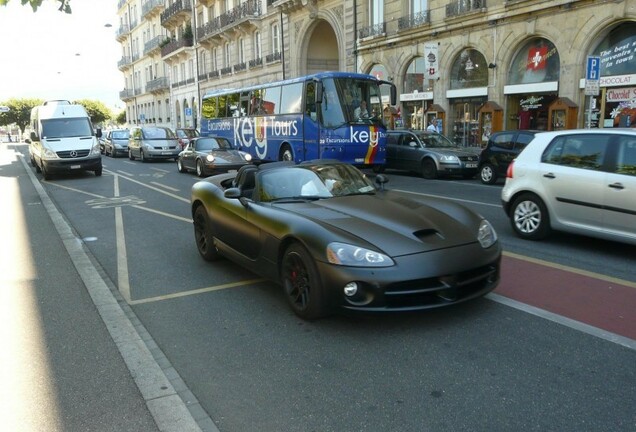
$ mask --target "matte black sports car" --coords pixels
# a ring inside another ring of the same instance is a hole
[[[499,281],[501,248],[494,230],[488,221],[467,208],[452,201],[384,189],[387,179],[383,174],[376,177],[377,187],[358,169],[348,164],[323,160],[302,163],[280,162],[242,167],[238,172],[214,176],[198,182],[192,188],[191,206],[196,246],[204,259],[211,261],[224,256],[260,275],[282,284],[289,303],[296,314],[305,319],[319,318],[339,308],[372,311],[413,310],[451,305],[484,295],[495,288]]]
[[[251,163],[252,159],[250,154],[236,149],[227,139],[220,137],[199,137],[191,140],[183,151],[179,153],[177,161],[178,171],[184,173],[193,169],[199,177],[226,172],[232,170],[236,170],[245,165]]]

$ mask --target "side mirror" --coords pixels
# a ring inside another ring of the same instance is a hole
[[[241,192],[239,188],[235,187],[231,187],[231,188],[226,189],[224,193],[224,197],[230,199],[237,199],[241,197]]]
[[[101,128],[97,128],[96,131],[96,136],[97,138],[101,138],[102,136],[102,130]]]
[[[384,185],[389,182],[389,178],[386,176],[382,174],[378,174],[375,178],[375,182],[378,187],[380,190],[384,190]]]
[[[39,139],[38,135],[33,131],[30,134],[30,140],[33,141],[38,141]]]
[[[27,138],[26,140],[25,138],[25,143],[27,144],[31,144],[31,140]]]
[[[315,103],[318,104],[322,103],[323,99],[323,84],[321,81],[317,81],[316,83],[315,81]]]

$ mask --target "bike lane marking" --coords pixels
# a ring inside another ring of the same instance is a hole
[[[501,281],[494,293],[516,301],[616,335],[628,339],[627,344],[636,349],[636,283],[512,253],[504,252],[501,269]],[[614,338],[610,335],[609,340]]]

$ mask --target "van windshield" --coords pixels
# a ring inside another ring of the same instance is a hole
[[[92,136],[92,129],[88,118],[64,118],[60,119],[51,119],[42,121],[42,138],[60,138],[75,137]]]

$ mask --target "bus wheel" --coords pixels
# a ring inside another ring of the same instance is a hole
[[[279,156],[279,161],[293,161],[293,156],[292,151],[289,145],[285,143],[281,148]]]

